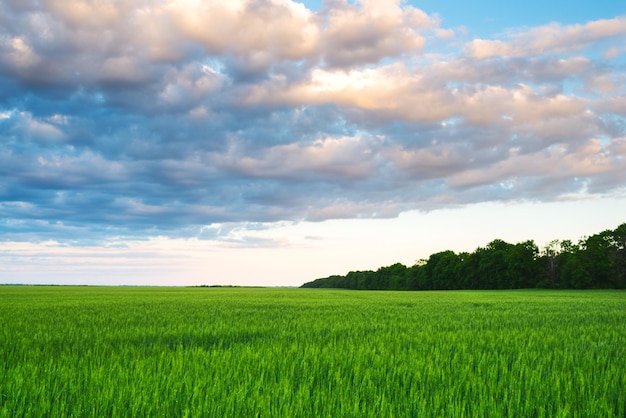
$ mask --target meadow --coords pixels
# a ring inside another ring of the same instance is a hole
[[[554,291],[550,290],[401,292],[322,289],[165,288],[0,286],[0,417],[118,416],[195,417],[626,417],[626,291]]]

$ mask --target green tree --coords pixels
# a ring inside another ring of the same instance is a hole
[[[451,250],[436,253],[430,256],[425,266],[425,274],[427,274],[427,281],[429,284],[431,289],[454,289],[459,288],[457,273],[457,265],[459,262],[458,256]]]
[[[486,289],[501,289],[510,288],[510,280],[507,260],[509,251],[513,245],[500,239],[496,239],[491,242],[482,250],[478,267],[481,283],[481,288]]]
[[[331,276],[306,283],[301,287],[340,287],[354,289],[405,289],[416,290],[439,289],[494,289],[523,288],[540,286],[558,288],[626,288],[626,222],[613,230],[607,230],[583,239],[577,245],[568,240],[554,240],[547,244],[541,252],[532,240],[511,244],[499,239],[492,240],[486,247],[479,247],[472,253],[464,252],[457,254],[450,250],[432,254],[427,260],[421,259],[409,268],[399,263],[380,268],[376,271],[363,271],[351,272],[346,276]]]
[[[439,276],[445,279],[443,282],[447,289],[461,289],[461,281],[458,275],[459,269],[460,259],[458,255],[452,251],[446,251],[445,257],[440,264],[439,272]]]
[[[421,271],[426,263],[426,260],[421,259],[416,261],[414,265],[409,268],[407,273],[408,275],[408,286],[409,290],[424,290],[420,286],[419,276]]]
[[[588,273],[589,281],[585,287],[601,288],[612,287],[613,283],[614,265],[614,254],[616,251],[616,244],[613,239],[613,231],[607,230],[597,234],[593,235],[584,240],[582,247],[583,251],[581,255],[585,268]]]
[[[616,288],[626,288],[626,223],[623,223],[616,228],[613,232],[613,239],[615,243],[614,262],[614,270],[615,268],[614,277],[615,281],[614,282]]]
[[[471,253],[465,252],[459,253],[458,256],[459,261],[456,267],[456,275],[460,289],[479,289],[481,281],[478,273],[479,269],[480,258],[482,253],[478,248],[476,251]]]
[[[536,287],[539,280],[541,270],[538,262],[539,250],[533,240],[529,240],[510,246],[506,252],[506,259],[508,271],[508,288],[527,288]]]
[[[544,248],[541,254],[541,259],[543,267],[543,280],[539,280],[537,284],[543,287],[547,287],[554,288],[558,287],[558,283],[560,275],[560,268],[559,257],[561,250],[561,241],[556,239],[549,242]]]
[[[561,241],[561,251],[559,255],[559,264],[562,266],[560,270],[559,282],[562,288],[582,289],[583,288],[588,287],[591,280],[583,261],[582,252],[579,244],[575,244],[568,240]]]
[[[379,268],[376,273],[377,279],[377,289],[404,290],[408,288],[407,279],[407,267],[400,263],[392,264],[394,265]]]

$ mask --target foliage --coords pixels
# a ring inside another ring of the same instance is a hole
[[[420,260],[410,268],[399,263],[373,271],[350,272],[345,276],[336,275],[306,283],[301,287],[310,288],[321,287],[357,289],[400,290],[486,289],[517,289],[538,287],[572,289],[626,288],[626,223],[613,230],[609,230],[581,239],[577,245],[568,240],[552,240],[541,252],[533,240],[513,244],[497,239],[471,253],[456,253],[450,250],[433,254],[426,260]]]
[[[0,287],[0,417],[131,416],[382,417],[570,416],[621,417],[626,415],[626,293],[618,291],[554,291],[550,290],[463,292],[358,292],[306,289],[17,287]]]

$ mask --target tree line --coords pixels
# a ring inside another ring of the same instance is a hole
[[[577,244],[569,240],[553,240],[540,250],[533,240],[512,244],[498,238],[470,253],[466,252],[456,253],[450,250],[434,253],[427,259],[418,260],[411,268],[399,263],[372,271],[353,271],[344,276],[336,275],[319,279],[303,284],[302,288],[335,288],[381,290],[433,290],[456,289],[497,289],[544,288],[565,289],[626,288],[626,222],[613,230],[606,230],[592,236],[581,238]]]

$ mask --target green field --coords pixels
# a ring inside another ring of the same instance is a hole
[[[314,289],[32,287],[0,286],[0,417],[125,416],[266,417],[626,417],[626,291],[511,291],[371,292]]]

